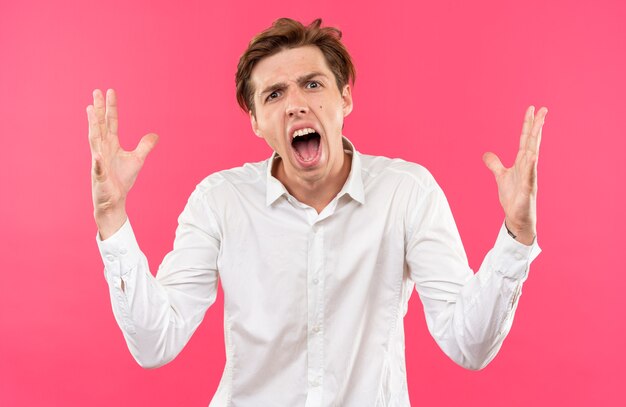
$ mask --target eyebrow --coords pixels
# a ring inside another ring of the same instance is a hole
[[[261,98],[266,94],[277,90],[284,89],[288,86],[286,82],[279,82],[268,86],[262,90],[259,94]],[[295,80],[300,85],[301,85],[307,82],[316,77],[320,76],[325,78],[329,78],[326,74],[319,72],[311,72],[300,77]]]

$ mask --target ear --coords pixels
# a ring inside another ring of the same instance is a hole
[[[351,91],[351,87],[348,83],[347,85],[345,85],[342,92],[343,108],[343,113],[344,117],[347,117],[351,112],[353,108],[353,103]]]
[[[258,127],[258,124],[255,116],[251,109],[249,112],[249,115],[252,129],[256,136],[262,138],[262,136]]]

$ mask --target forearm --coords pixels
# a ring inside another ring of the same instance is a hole
[[[194,283],[201,285],[193,293],[201,292],[203,284],[206,296],[196,296],[191,299],[176,288],[182,281],[160,281],[150,273],[147,260],[137,245],[129,223],[125,223],[120,230],[105,241],[98,241],[105,267],[105,275],[108,283],[114,315],[123,333],[129,349],[136,360],[142,367],[158,367],[171,361],[182,349],[199,324],[206,309],[216,298],[211,293],[211,282],[206,278]]]
[[[478,272],[463,285],[453,301],[428,301],[428,308],[429,328],[442,350],[457,363],[469,369],[482,369],[495,357],[511,327],[523,284],[527,276],[529,265],[540,250],[536,245],[530,247],[512,240],[504,227],[500,231],[497,243],[485,258]]]

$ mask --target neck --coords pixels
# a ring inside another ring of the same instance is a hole
[[[328,175],[319,179],[313,180],[298,178],[293,179],[287,177],[281,161],[278,162],[274,172],[276,177],[285,187],[291,195],[301,202],[313,208],[319,213],[332,201],[339,192],[345,183],[349,175],[351,167],[352,156],[344,152],[342,163],[337,169],[333,169]]]

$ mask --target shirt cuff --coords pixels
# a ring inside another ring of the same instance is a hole
[[[495,269],[507,277],[524,281],[527,277],[530,264],[539,254],[541,251],[536,238],[530,246],[520,243],[509,235],[503,222],[493,249],[495,252]]]
[[[110,277],[115,277],[119,278],[126,275],[134,265],[138,263],[141,253],[129,220],[127,219],[120,229],[111,236],[104,240],[101,239],[99,233],[96,234],[96,241],[103,261],[105,266],[105,273]]]

